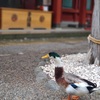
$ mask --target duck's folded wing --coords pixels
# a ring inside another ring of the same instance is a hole
[[[78,76],[71,73],[64,73],[64,77],[67,82],[70,83],[79,83],[84,81]]]

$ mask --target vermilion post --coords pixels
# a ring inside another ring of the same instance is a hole
[[[85,27],[86,21],[86,1],[88,0],[80,0],[80,7],[79,20],[79,26],[81,27]]]
[[[62,8],[62,0],[54,0],[52,1],[53,7],[52,5],[53,9],[53,26],[55,27],[59,27],[59,26],[61,22]]]

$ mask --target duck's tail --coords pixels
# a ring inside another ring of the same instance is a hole
[[[99,91],[100,90],[100,86],[98,87],[93,89],[93,91]]]
[[[91,93],[96,91],[100,91],[100,87],[95,87],[97,88],[93,87],[90,86],[88,87],[87,88],[90,94]]]
[[[85,79],[81,79],[88,84],[88,85],[94,87],[92,88],[97,88],[97,84],[95,83],[93,83]]]

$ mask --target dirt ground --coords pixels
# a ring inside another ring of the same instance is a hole
[[[29,40],[26,38],[23,40],[12,40],[6,41],[8,40],[0,41],[0,54],[16,54],[20,52],[28,52],[32,51],[35,52],[42,51],[39,53],[46,51],[48,52],[48,50],[51,51],[58,51],[62,50],[63,51],[62,54],[64,54],[68,53],[68,54],[72,53],[76,53],[81,52],[79,53],[86,52],[87,52],[88,48],[88,42],[86,37],[82,38],[83,37],[78,38],[47,38],[37,39],[33,39]]]

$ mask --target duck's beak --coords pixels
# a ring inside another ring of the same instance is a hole
[[[49,58],[49,54],[47,54],[41,57],[42,59]]]

